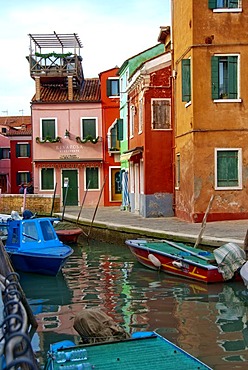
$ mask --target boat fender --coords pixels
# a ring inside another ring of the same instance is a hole
[[[155,267],[159,268],[161,267],[161,263],[159,259],[155,256],[152,254],[148,254],[148,258],[152,263]]]
[[[183,266],[182,267],[182,262],[178,261],[173,261],[172,264],[173,266],[181,269]]]

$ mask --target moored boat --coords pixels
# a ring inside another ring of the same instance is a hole
[[[57,231],[55,227],[55,229],[56,233],[60,241],[61,241],[64,243],[77,243],[78,238],[82,233],[82,229],[78,228],[72,229],[58,229]]]
[[[161,369],[159,370],[178,368],[186,370],[201,370],[212,369],[199,360],[164,338],[154,332],[138,332],[133,334],[131,338],[119,341],[108,342],[104,342],[93,344],[75,345],[71,342],[60,342],[52,345],[48,355],[48,359],[44,370],[55,370],[60,369],[67,370],[76,369],[80,370],[89,369],[109,370],[126,369],[132,370]]]
[[[245,259],[245,253],[239,246],[232,243],[227,243],[223,249],[225,250],[225,256],[229,254],[235,258],[235,265],[232,260],[228,261],[228,270],[229,268],[228,280],[223,272],[223,266],[219,266],[214,255],[219,253],[217,248],[214,253],[189,246],[183,243],[177,243],[166,240],[147,240],[139,239],[135,240],[126,240],[126,243],[133,254],[140,263],[149,268],[156,270],[160,270],[167,273],[207,283],[215,283],[227,281],[232,278],[234,280],[241,280],[239,272],[240,267],[247,268],[247,263]]]
[[[44,217],[39,218],[33,218],[8,221],[8,236],[5,244],[5,248],[15,269],[20,271],[36,273],[48,275],[56,275],[62,268],[73,251],[71,247],[63,243],[58,239],[50,218]]]

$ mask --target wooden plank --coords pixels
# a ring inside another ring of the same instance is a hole
[[[194,248],[198,248],[197,247],[201,241],[202,240],[202,236],[206,226],[207,217],[212,205],[214,199],[214,195],[212,195],[209,202],[206,212],[205,212],[203,220],[201,226],[200,232],[194,246]]]

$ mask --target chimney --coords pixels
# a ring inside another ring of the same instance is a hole
[[[68,100],[73,100],[73,78],[72,76],[68,76]]]
[[[35,77],[35,82],[36,96],[36,100],[39,101],[40,99],[40,77]]]

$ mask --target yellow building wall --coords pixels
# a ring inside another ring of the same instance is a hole
[[[247,37],[248,27],[248,2],[243,1],[243,11],[239,13],[214,13],[208,6],[208,1],[186,0],[173,1],[172,17],[173,62],[174,76],[174,100],[175,154],[180,153],[180,185],[175,194],[175,212],[177,216],[195,222],[201,222],[211,196],[216,195],[211,209],[209,219],[216,220],[248,218],[247,184],[248,166],[247,168],[248,156],[247,144],[248,136],[248,41]],[[215,54],[230,54],[240,54],[240,94],[241,102],[213,102],[211,92],[211,57]],[[242,178],[243,186],[241,190],[215,190],[215,156],[215,148],[242,148]],[[191,104],[182,103],[182,84],[181,61],[187,58],[191,58]]]

